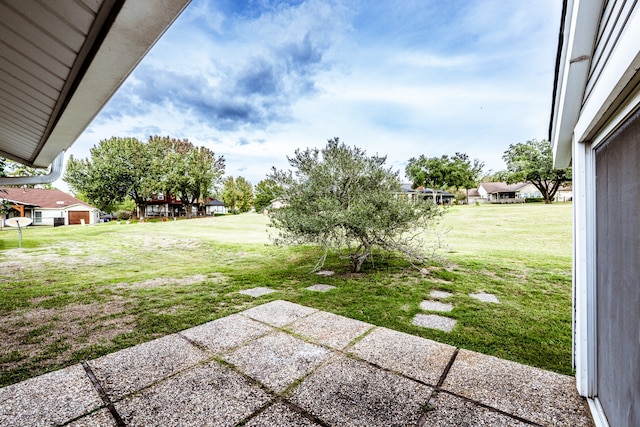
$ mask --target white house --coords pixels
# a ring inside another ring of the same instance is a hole
[[[99,222],[100,210],[70,195],[59,190],[24,188],[0,188],[0,200],[7,200],[14,209],[7,215],[7,218],[20,216],[32,218],[34,225],[54,225],[54,218],[61,218],[62,224],[55,225],[94,224]]]
[[[508,184],[504,182],[488,182],[484,183],[480,183],[478,189],[479,196],[484,200],[491,203],[513,203],[517,202],[524,203],[524,198],[533,197],[540,197],[539,192],[532,184],[524,183],[520,183]]]
[[[587,397],[597,426],[640,426],[640,93],[640,5],[634,1],[590,0],[565,0],[557,59],[550,128],[555,167],[573,166],[574,243],[573,290],[574,331],[573,348],[578,392]]]

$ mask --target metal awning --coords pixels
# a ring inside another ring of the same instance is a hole
[[[183,10],[190,0],[0,0],[0,155],[30,166],[47,167],[65,150],[71,146],[152,46]]]

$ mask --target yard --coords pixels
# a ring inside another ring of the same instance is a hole
[[[255,214],[141,224],[104,223],[94,226],[30,227],[23,230],[23,250],[17,249],[17,232],[13,229],[0,230],[0,387],[86,359],[90,359],[272,300],[283,299],[465,348],[570,375],[571,369],[571,204],[466,206],[451,208],[440,225],[445,245],[440,258],[421,272],[394,258],[376,260],[375,270],[366,264],[364,274],[350,275],[346,264],[330,257],[325,266],[338,274],[325,278],[310,273],[320,252],[310,247],[285,248],[269,246],[265,216]],[[452,292],[453,311],[446,314],[459,322],[451,333],[413,326],[411,320],[432,289]],[[271,287],[279,292],[255,299],[237,292],[255,286]],[[468,296],[475,291],[497,294],[501,304],[483,303]],[[337,286],[328,293],[310,292],[303,288],[319,283]]]

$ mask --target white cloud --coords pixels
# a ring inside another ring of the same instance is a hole
[[[336,135],[347,143],[365,148],[368,152],[388,155],[389,162],[400,170],[411,156],[451,154],[459,150],[482,160],[493,170],[503,168],[501,156],[510,143],[546,137],[560,8],[555,0],[501,2],[497,0],[481,0],[465,2],[417,1],[380,2],[371,0],[298,1],[292,4],[264,1],[261,9],[254,3],[194,0],[100,115],[69,151],[78,157],[86,157],[91,146],[110,136],[133,136],[144,139],[150,134],[170,135],[204,145],[225,156],[228,175],[243,175],[256,184],[272,167],[287,167],[286,157],[299,148],[322,145]]]

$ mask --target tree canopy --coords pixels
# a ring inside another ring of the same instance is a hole
[[[557,169],[553,168],[553,157],[551,144],[546,140],[538,140],[534,139],[523,143],[511,144],[504,154],[503,159],[507,166],[505,177],[508,183],[523,182],[529,182],[535,186],[540,192],[546,204],[551,203],[558,189],[563,183],[570,182],[572,177],[572,173],[571,168]]]
[[[192,206],[199,201],[203,202],[215,192],[215,188],[220,182],[225,166],[224,157],[216,157],[212,150],[202,147],[197,147],[185,139],[181,140],[164,137],[154,136],[149,139],[150,148],[156,155],[159,180],[157,188],[165,193],[177,196],[184,205],[187,217],[191,217]]]
[[[272,179],[267,178],[262,180],[256,185],[254,190],[255,194],[254,204],[256,212],[261,212],[270,205],[273,200],[281,196],[282,192],[282,188]]]
[[[231,176],[228,176],[223,182],[222,199],[230,209],[232,213],[242,213],[247,212],[251,209],[254,200],[253,193],[253,186],[244,177],[240,176],[235,179]]]
[[[422,239],[435,218],[442,212],[432,201],[413,202],[398,196],[402,185],[397,173],[385,165],[386,157],[368,156],[364,150],[344,144],[337,137],[328,141],[324,149],[310,148],[303,150],[296,150],[294,156],[288,159],[291,170],[273,170],[269,177],[282,188],[282,196],[285,206],[269,212],[270,226],[277,230],[277,234],[271,236],[275,244],[318,244],[324,248],[324,253],[315,268],[321,268],[330,250],[349,260],[352,272],[359,272],[367,259],[372,259],[374,248],[402,254],[412,262],[420,262],[428,257],[426,244]]]
[[[411,158],[408,163],[405,169],[405,173],[408,178],[412,180],[413,188],[421,187],[420,186],[438,190],[445,190],[451,188],[459,189],[475,187],[484,167],[484,163],[475,158],[472,162],[466,153],[462,153],[456,152],[454,156],[450,157],[447,154],[440,157],[428,157],[421,155],[417,158]]]
[[[178,140],[167,137],[149,137],[149,142],[143,142],[135,138],[123,138],[115,137],[101,141],[91,149],[89,159],[75,159],[72,155],[67,164],[64,179],[76,194],[80,194],[101,210],[111,211],[115,205],[129,198],[135,202],[138,212],[138,217],[142,215],[148,199],[155,193],[162,192],[178,196],[185,206],[187,215],[191,214],[191,207],[196,200],[202,200],[210,195],[224,172],[224,158],[215,156],[209,149],[195,146],[187,140]]]

